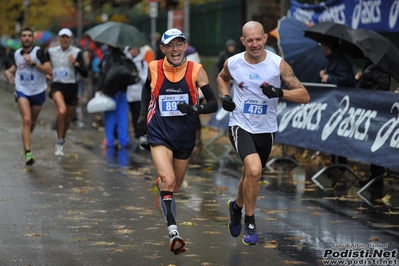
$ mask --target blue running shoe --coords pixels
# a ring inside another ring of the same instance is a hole
[[[240,235],[241,231],[241,226],[242,228],[241,221],[241,216],[242,216],[241,212],[239,213],[235,213],[233,210],[235,199],[233,200],[229,200],[228,202],[228,206],[230,217],[230,219],[228,223],[228,228],[229,232],[233,237],[237,237]]]
[[[244,226],[244,236],[242,240],[242,242],[246,245],[256,245],[258,241],[258,237],[256,231],[256,225],[252,223],[249,223]]]

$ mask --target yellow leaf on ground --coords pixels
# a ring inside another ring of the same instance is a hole
[[[99,242],[93,242],[92,245],[101,246],[108,246],[115,245],[115,243],[113,242],[109,242],[101,241]]]
[[[128,250],[124,248],[107,248],[107,251],[120,252],[127,252]]]
[[[129,210],[143,210],[146,209],[142,207],[128,206],[122,206],[119,208]]]
[[[45,235],[43,234],[36,233],[30,232],[26,234],[25,235],[25,236],[32,237],[42,237]]]
[[[375,223],[371,223],[371,225],[375,227],[386,228],[398,228],[399,226],[399,225],[387,224]],[[386,213],[384,214],[388,214],[390,213]]]
[[[275,249],[277,249],[278,245],[269,243],[267,243],[263,245],[264,248]]]
[[[191,226],[195,226],[198,224],[191,222],[183,222],[181,223],[180,224],[180,225]]]
[[[145,173],[143,171],[131,170],[127,171],[128,176],[129,175],[136,176],[141,176]]]
[[[134,233],[134,230],[128,229],[120,229],[122,230],[117,230],[116,233],[119,234],[130,234]]]
[[[381,202],[382,202],[387,206],[391,206],[390,202],[389,202],[391,197],[392,196],[388,194],[384,196],[381,200]]]
[[[288,211],[286,210],[265,210],[267,211],[263,211],[267,214],[274,214],[281,213],[285,213]]]
[[[275,249],[277,249],[278,245],[278,242],[276,240],[272,240],[270,241],[269,241],[263,245],[264,248]]]
[[[305,188],[304,191],[309,192],[314,191],[317,189],[314,187],[312,188]]]
[[[217,235],[222,234],[221,232],[213,231],[204,231],[204,235],[205,234]]]

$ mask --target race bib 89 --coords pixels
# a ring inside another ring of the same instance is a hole
[[[180,116],[185,115],[178,110],[177,105],[179,102],[183,102],[188,103],[188,94],[175,94],[173,95],[163,95],[159,96],[158,100],[160,112],[162,117],[173,116]]]

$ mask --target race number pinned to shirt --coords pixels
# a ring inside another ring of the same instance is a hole
[[[58,68],[54,68],[53,71],[54,79],[56,80],[60,80],[64,79],[69,78],[69,68],[65,67],[56,67]]]
[[[184,102],[188,104],[189,97],[188,94],[174,94],[172,95],[163,95],[159,96],[158,101],[159,105],[159,109],[162,117],[175,116],[180,116],[185,115],[178,110],[177,105],[180,102]]]
[[[248,118],[259,118],[266,115],[268,106],[267,102],[268,100],[257,98],[245,98],[243,102],[243,104],[242,108],[244,116]]]
[[[21,71],[19,75],[21,83],[22,82],[31,82],[35,80],[34,77],[33,73],[29,72]]]

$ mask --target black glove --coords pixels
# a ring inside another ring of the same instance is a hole
[[[147,130],[147,114],[140,114],[138,120],[137,119],[137,124],[138,130],[143,132],[145,134]]]
[[[259,87],[263,89],[262,90],[263,94],[264,94],[269,98],[279,98],[283,97],[283,90],[281,88],[277,88],[273,86],[266,83],[264,83]]]
[[[183,113],[190,115],[195,115],[199,112],[198,111],[197,107],[186,104],[188,103],[183,102],[179,102],[177,105],[178,110]]]
[[[232,97],[229,95],[225,95],[221,98],[222,102],[222,105],[223,109],[227,111],[232,112],[236,107],[235,103],[233,101]]]

